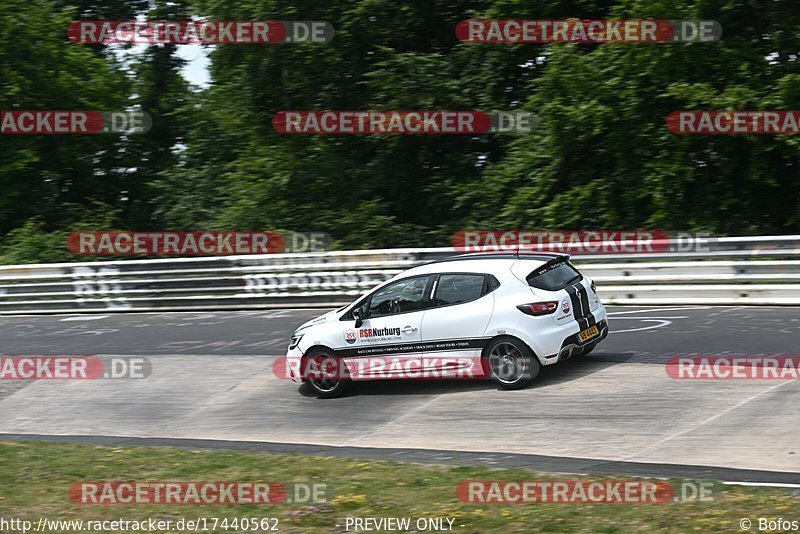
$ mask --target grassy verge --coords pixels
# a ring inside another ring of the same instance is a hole
[[[753,521],[752,531],[758,532],[758,517],[800,520],[800,496],[788,490],[713,485],[711,502],[690,502],[640,505],[618,504],[481,505],[462,503],[456,497],[455,486],[465,479],[508,480],[605,479],[610,477],[545,476],[518,469],[494,470],[480,468],[422,466],[385,461],[364,461],[294,455],[129,447],[103,447],[87,445],[28,442],[0,442],[0,519],[20,518],[35,521],[44,516],[52,520],[139,520],[147,518],[172,519],[207,517],[230,518],[277,517],[279,532],[345,532],[345,517],[411,517],[413,522],[420,517],[452,518],[455,533],[492,532],[740,532],[740,519],[747,517]],[[332,487],[334,497],[324,504],[236,505],[78,505],[68,499],[68,487],[78,481],[258,481],[326,483]],[[268,532],[251,527],[249,532]],[[245,531],[240,527],[227,532]]]

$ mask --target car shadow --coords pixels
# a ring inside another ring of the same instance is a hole
[[[584,356],[576,356],[553,365],[543,367],[539,375],[529,387],[529,389],[554,385],[580,379],[608,368],[634,360],[634,353],[594,353]]]
[[[469,391],[498,389],[490,380],[476,379],[458,379],[444,380],[428,379],[424,380],[416,379],[397,379],[395,380],[381,380],[357,381],[343,397],[391,395],[403,396],[412,395],[437,395]],[[306,397],[315,397],[316,395],[307,384],[302,384],[298,389],[299,393]]]
[[[395,395],[399,396],[416,395],[440,395],[487,390],[502,390],[489,379],[415,379],[399,379],[397,380],[383,380],[357,381],[343,397],[362,396],[378,396]],[[530,385],[519,391],[524,391],[576,380],[619,364],[625,363],[636,358],[633,353],[607,353],[603,352],[583,357],[574,357],[557,364],[543,367],[540,373]],[[315,397],[316,395],[307,384],[302,384],[297,391],[305,397]]]

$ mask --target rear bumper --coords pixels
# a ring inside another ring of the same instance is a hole
[[[578,351],[587,347],[593,346],[599,343],[608,336],[608,324],[606,319],[603,319],[596,324],[600,332],[598,336],[583,343],[579,342],[577,333],[565,339],[557,355],[558,357],[556,361],[561,361],[569,358]]]
[[[530,339],[530,346],[539,358],[539,362],[543,365],[551,365],[559,361],[569,358],[576,350],[601,341],[608,335],[608,318],[605,307],[601,304],[592,310],[588,326],[583,319],[574,319],[564,324],[553,326],[548,323],[543,323],[534,330],[526,328],[523,338],[527,343]],[[591,326],[597,326],[599,334],[593,338],[583,343],[578,343],[578,333]]]
[[[577,320],[570,321],[568,325],[561,325],[560,328],[551,330],[545,335],[540,331],[536,341],[539,350],[535,349],[542,365],[551,365],[568,358],[577,353],[577,350],[600,342],[607,336],[609,331],[606,309],[602,305],[591,312],[594,325],[598,327],[599,335],[583,343],[578,342],[578,335],[581,330],[581,326]]]

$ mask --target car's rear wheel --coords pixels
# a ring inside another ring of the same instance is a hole
[[[501,337],[493,340],[486,348],[484,352],[484,359],[488,366],[491,379],[502,389],[511,390],[522,388],[530,384],[540,371],[541,365],[529,347],[521,341],[512,337]]]
[[[346,394],[350,389],[352,384],[344,369],[340,359],[336,358],[331,350],[319,349],[314,351],[303,359],[303,375],[306,383],[319,398],[335,398]]]

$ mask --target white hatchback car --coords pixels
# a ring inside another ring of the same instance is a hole
[[[606,311],[597,294],[594,282],[576,270],[567,255],[547,254],[488,253],[459,255],[412,268],[381,284],[352,304],[325,314],[300,326],[293,334],[287,355],[287,371],[292,380],[306,382],[318,397],[341,396],[354,381],[384,378],[448,377],[452,376],[489,377],[504,389],[518,389],[530,383],[544,366],[578,355],[588,354],[608,333]],[[395,369],[362,364],[364,360],[377,357],[402,363]],[[454,366],[467,373],[446,373]]]

